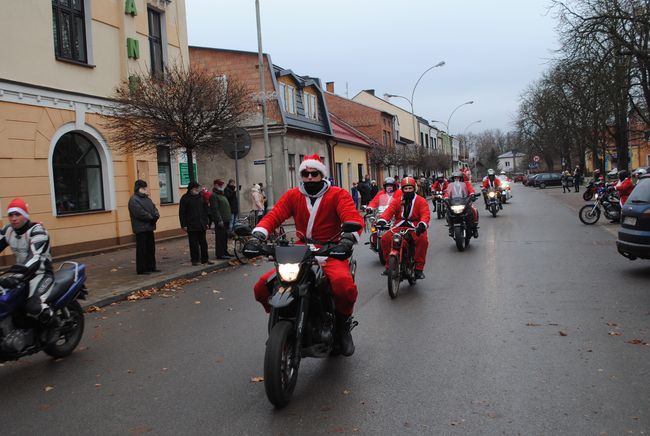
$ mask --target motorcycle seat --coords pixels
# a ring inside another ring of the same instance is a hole
[[[53,288],[48,297],[46,302],[51,302],[55,301],[62,295],[70,288],[74,281],[75,271],[74,269],[66,268],[55,272],[54,277],[54,283]]]

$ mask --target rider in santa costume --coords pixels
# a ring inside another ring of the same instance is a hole
[[[411,177],[405,177],[401,182],[402,198],[398,199],[394,198],[377,223],[379,225],[385,225],[393,218],[395,218],[395,225],[392,229],[409,228],[415,228],[416,232],[413,236],[415,243],[415,275],[416,279],[424,279],[424,270],[429,241],[427,234],[428,224],[430,220],[430,210],[427,201],[421,196],[415,194],[415,190],[417,186],[415,179]],[[392,243],[393,232],[386,232],[381,239],[381,244],[386,262],[385,268],[388,268],[388,261]]]
[[[350,194],[340,187],[332,186],[327,179],[328,172],[326,167],[317,154],[305,157],[299,168],[302,180],[300,186],[289,190],[283,194],[275,205],[261,220],[253,231],[254,236],[264,239],[285,221],[290,218],[294,219],[296,231],[302,242],[319,245],[332,240],[337,241],[339,248],[352,254],[352,245],[359,240],[361,232],[341,235],[341,225],[345,222],[357,222],[363,226],[363,219],[357,210]],[[349,269],[349,261],[329,258],[322,265],[323,272],[329,279],[335,303],[338,338],[341,354],[348,356],[353,354],[354,346],[350,332],[352,315],[358,292]],[[272,270],[261,277],[254,287],[255,297],[264,307],[266,311],[270,311],[268,300],[272,288],[271,284],[276,270]]]

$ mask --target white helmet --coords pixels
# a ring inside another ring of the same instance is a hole
[[[489,176],[493,176],[495,175],[495,171],[492,169],[488,169],[487,174]]]
[[[634,176],[638,178],[646,174],[647,174],[647,172],[646,170],[642,168],[639,168],[632,173],[633,175]]]

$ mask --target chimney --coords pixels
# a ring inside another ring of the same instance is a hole
[[[364,92],[366,92],[372,95],[373,96],[375,96],[375,89],[365,89]]]
[[[334,82],[326,82],[326,91],[333,94],[334,92]]]

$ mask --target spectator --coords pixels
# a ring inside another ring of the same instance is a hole
[[[357,209],[359,209],[359,201],[360,199],[357,182],[353,182],[350,192]]]
[[[251,223],[256,225],[260,218],[263,213],[264,207],[264,198],[261,192],[261,187],[257,184],[253,184],[251,191],[251,198],[253,206],[253,210],[255,213],[255,223]]]
[[[563,193],[567,192],[571,192],[569,181],[570,177],[571,177],[569,172],[570,171],[566,170],[562,173],[561,178],[561,182],[563,190]]]
[[[228,235],[228,225],[232,215],[229,202],[225,196],[225,181],[216,178],[213,185],[213,193],[210,202],[210,214],[215,224],[215,254],[217,259],[221,260],[228,259],[232,257],[227,251]]]
[[[215,263],[209,261],[208,248],[206,237],[206,231],[208,227],[208,206],[204,200],[201,192],[200,185],[193,181],[188,184],[187,192],[181,197],[179,205],[179,214],[180,224],[183,230],[187,232],[192,265],[196,266],[200,264],[198,263],[211,265]]]
[[[160,216],[158,211],[150,197],[146,181],[142,180],[136,180],[134,187],[134,193],[129,200],[128,207],[133,233],[134,231],[136,242],[136,270],[137,274],[148,274],[152,272],[161,272],[156,268],[155,249],[155,243],[154,232],[156,228],[156,224]]]
[[[379,191],[376,180],[372,180],[371,183],[371,190],[370,192],[371,200],[375,198],[375,197]]]
[[[232,215],[230,222],[230,231],[233,231],[238,216],[239,210],[237,196],[237,190],[235,182],[233,179],[230,179],[227,185],[224,190],[224,194],[227,199],[229,203]]]
[[[209,207],[211,195],[212,195],[210,191],[208,190],[206,186],[202,186],[201,191],[201,195],[203,199],[208,206],[208,210],[209,212]],[[212,224],[212,218],[209,213],[208,216],[208,228],[210,228]]]
[[[575,190],[575,192],[579,192],[579,187],[581,182],[582,176],[582,171],[580,166],[578,164],[575,169],[573,173],[573,182]]]
[[[266,192],[262,183],[257,184],[260,186],[260,193],[262,194],[263,200],[263,215],[266,215],[268,206],[268,202]]]
[[[373,197],[370,196],[371,190],[370,180],[367,174],[364,179],[359,182],[357,188],[359,192],[362,206],[368,204]]]

